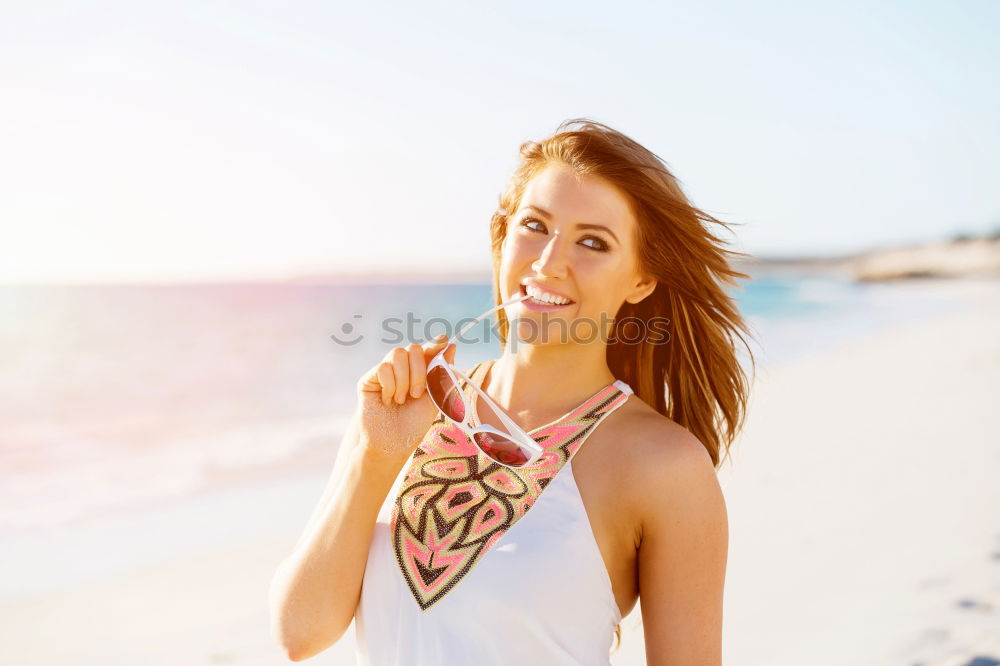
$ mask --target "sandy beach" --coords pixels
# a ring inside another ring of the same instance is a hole
[[[1000,431],[996,400],[1000,392],[1000,289],[996,282],[944,282],[902,284],[900,289],[953,291],[957,309],[918,324],[887,329],[759,378],[746,433],[734,450],[735,463],[720,474],[730,513],[731,544],[725,633],[728,663],[739,664],[970,664],[975,657],[1000,659],[1000,503]]]
[[[746,430],[719,475],[730,511],[730,549],[724,627],[724,663],[738,666],[829,665],[983,666],[1000,663],[1000,413],[1000,280],[926,280],[900,283],[898,289],[944,293],[955,300],[951,311],[869,333],[777,369],[759,368]],[[225,512],[235,501],[246,510],[261,512],[260,529],[208,551],[0,605],[0,663],[23,666],[59,664],[287,664],[268,634],[267,586],[275,567],[292,546],[325,482],[325,474],[289,478],[269,487],[267,500],[252,486],[200,498],[202,510]],[[623,645],[611,660],[618,665],[644,665],[639,609],[623,621]],[[341,642],[309,662],[320,664],[353,664],[353,629]],[[157,522],[171,519],[150,514],[150,521],[136,520],[135,541],[156,544]],[[118,543],[93,544],[113,556]]]

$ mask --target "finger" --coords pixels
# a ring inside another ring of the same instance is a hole
[[[445,359],[450,365],[454,365],[455,359],[455,354],[457,345],[453,342],[446,350],[444,354]]]
[[[373,372],[371,377],[362,379],[359,383],[358,391],[362,392],[372,392],[381,393],[382,387],[377,375],[377,370]]]
[[[381,384],[378,378],[378,372],[379,366],[377,365],[371,368],[366,374],[359,379],[358,384],[358,390],[364,392],[381,392]]]
[[[431,361],[441,350],[447,343],[448,338],[444,334],[440,334],[436,338],[424,344],[424,357],[425,365]]]
[[[378,378],[381,385],[381,398],[384,405],[388,406],[391,402],[395,383],[394,378],[393,367],[391,363],[384,361],[378,365]]]
[[[439,351],[447,341],[447,336],[443,333],[438,335],[434,338],[424,343],[424,347],[425,351]]]
[[[405,348],[397,347],[393,351],[393,356],[392,365],[395,378],[394,397],[396,403],[401,404],[405,402],[407,394],[409,390],[409,353]]]
[[[410,395],[414,398],[419,397],[423,391],[426,383],[426,364],[422,346],[413,342],[408,347],[409,367],[410,389]]]

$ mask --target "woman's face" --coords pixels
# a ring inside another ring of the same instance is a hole
[[[579,182],[569,167],[552,163],[529,182],[517,210],[509,218],[501,253],[499,284],[503,301],[532,290],[527,284],[537,285],[570,300],[569,305],[533,306],[533,298],[508,307],[506,313],[512,324],[510,335],[530,344],[552,344],[591,341],[600,331],[605,342],[614,317],[625,300],[636,303],[653,291],[656,281],[643,279],[639,274],[635,240],[637,224],[623,195],[607,181],[599,177],[585,176]]]

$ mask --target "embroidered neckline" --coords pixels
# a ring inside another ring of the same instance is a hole
[[[605,386],[587,398],[577,406],[555,419],[545,424],[531,430],[525,430],[526,433],[534,438],[535,434],[560,422],[571,417],[590,402],[613,387],[617,388],[627,394],[632,394],[630,387],[620,380],[616,380]],[[478,417],[478,407],[479,393],[471,386],[467,386],[462,389],[467,391],[466,395],[470,408],[470,424],[475,427],[482,424]],[[482,385],[492,372],[496,360],[488,360],[477,365],[472,374],[485,364],[487,368],[477,386],[482,390]]]
[[[394,502],[390,522],[391,541],[399,570],[418,605],[425,611],[451,591],[517,521],[532,507],[555,476],[570,460],[596,426],[613,411],[626,402],[633,390],[623,382],[616,380],[561,418],[532,431],[531,436],[546,450],[532,466],[509,468],[491,460],[451,421],[439,414],[408,462],[404,478]],[[484,363],[479,363],[468,376],[474,381]],[[462,389],[475,392],[470,385]]]

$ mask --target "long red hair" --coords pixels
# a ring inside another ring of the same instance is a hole
[[[736,341],[744,345],[753,368],[755,361],[746,336],[754,337],[733,299],[724,288],[725,284],[740,286],[737,279],[751,277],[732,268],[730,258],[749,255],[724,248],[725,242],[712,232],[711,225],[730,230],[729,225],[693,206],[662,159],[630,138],[604,124],[583,118],[564,121],[553,135],[540,141],[523,141],[519,151],[522,158],[500,198],[499,207],[491,219],[494,301],[500,304],[499,275],[502,243],[506,235],[508,219],[518,208],[528,182],[552,162],[568,166],[579,176],[597,176],[613,184],[624,194],[638,223],[636,243],[640,270],[658,280],[654,291],[637,304],[624,303],[616,315],[616,322],[634,318],[646,322],[656,317],[669,319],[668,342],[609,340],[607,363],[614,376],[628,383],[643,401],[693,434],[705,447],[718,469],[744,422],[751,382],[738,359]],[[500,340],[505,343],[510,325],[502,309],[498,311]]]

